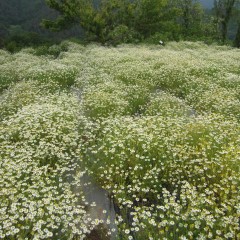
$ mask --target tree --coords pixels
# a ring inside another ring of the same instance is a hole
[[[234,16],[236,20],[238,28],[237,26],[237,30],[236,35],[234,41],[234,46],[238,48],[240,48],[240,1],[238,1],[234,10]]]
[[[234,42],[234,46],[238,48],[240,48],[240,22],[238,22],[238,28]]]
[[[122,0],[104,0],[100,1],[84,0],[46,0],[46,2],[50,8],[52,8],[59,12],[59,17],[54,20],[43,20],[43,26],[47,28],[55,31],[59,31],[70,26],[75,23],[79,24],[85,31],[86,35],[91,37],[92,41],[93,40],[99,41],[103,43],[107,41],[109,33],[115,29],[119,25],[123,25],[131,22],[130,18],[132,14],[131,15],[132,6],[134,5],[134,1]]]
[[[167,14],[166,10],[168,5],[169,0],[138,0],[140,1],[136,1],[136,3],[134,13],[135,16],[134,21],[134,28],[142,35],[146,38],[155,33],[161,31],[161,22],[162,22],[171,16]]]
[[[51,8],[56,10],[59,14],[59,16],[54,20],[49,20],[43,19],[42,24],[44,27],[53,31],[59,31],[66,28],[70,28],[68,27],[78,22],[81,22],[84,17],[84,12],[85,14],[87,13],[81,10],[86,9],[87,5],[91,6],[91,1],[83,0],[70,0],[72,1],[66,0],[45,0],[47,5]]]
[[[204,14],[202,5],[196,0],[180,0],[178,1],[177,2],[177,6],[180,11],[180,20],[182,27],[184,36],[191,36],[196,35],[198,36],[202,34],[202,26],[201,26],[203,19]]]
[[[117,30],[121,26],[125,26],[127,29],[131,27],[133,20],[133,15],[134,3],[127,0],[102,0],[98,7],[92,7],[92,14],[87,16],[89,18],[81,22],[81,26],[87,31],[87,33],[91,35],[96,38],[94,39],[103,43],[107,41],[111,40],[112,32]]]
[[[232,16],[233,9],[235,4],[237,0],[214,0],[214,8],[216,20],[218,25],[219,25],[220,29],[219,29],[221,37],[222,42],[225,43],[227,38],[228,28],[228,24]]]

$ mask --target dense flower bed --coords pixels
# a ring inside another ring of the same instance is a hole
[[[59,54],[57,58],[50,56],[36,56],[35,49],[25,49],[13,55],[0,50],[0,236],[3,239],[91,239],[91,232],[101,224],[106,229],[98,232],[102,239],[107,239],[111,232],[120,239],[167,239],[240,239],[239,215],[240,211],[240,136],[240,51],[226,47],[208,46],[201,43],[169,43],[163,48],[156,46],[120,46],[116,48],[107,48],[94,45],[83,46],[66,41],[68,50]],[[107,190],[115,205],[116,221],[114,225],[110,225],[110,218],[106,222],[91,215],[89,209],[96,204],[86,201],[83,185],[87,184],[82,178],[86,174],[101,187]]]

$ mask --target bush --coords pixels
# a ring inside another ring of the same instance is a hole
[[[49,55],[49,47],[47,45],[43,45],[43,46],[36,47],[35,50],[34,54],[37,56],[48,55]]]
[[[4,47],[4,40],[1,36],[0,39],[0,49]]]
[[[84,106],[83,106],[85,114],[88,117],[95,119],[103,117],[117,116],[121,116],[128,113],[127,108],[128,110],[128,102],[125,98],[125,95],[120,86],[117,82],[107,82],[105,83],[99,83],[94,86],[90,86],[85,88],[83,92],[83,100]]]
[[[4,90],[8,88],[9,86],[10,85],[18,81],[17,75],[15,71],[13,70],[15,69],[10,68],[8,64],[2,64],[4,65],[0,66],[0,93]]]
[[[38,46],[44,44],[49,44],[49,40],[34,32],[26,32],[22,30],[18,30],[20,31],[13,31],[9,36],[5,38],[4,43],[5,48],[12,53],[20,50],[25,47]]]
[[[115,46],[122,43],[127,43],[136,42],[139,38],[140,37],[138,33],[132,29],[130,29],[125,25],[120,25],[116,27],[108,34],[107,38],[108,40],[107,42]]]
[[[39,82],[39,84],[47,84],[51,83],[50,86],[54,89],[59,87],[63,88],[67,88],[73,85],[75,81],[78,71],[75,66],[71,67],[67,67],[65,64],[61,64],[60,62],[53,62],[42,65],[42,68],[37,67],[39,66],[34,66],[29,69],[28,70],[24,75],[25,79],[31,80],[35,80]]]
[[[46,55],[45,56],[49,55],[55,57],[53,58],[57,58],[59,56],[61,52],[65,52],[68,51],[68,44],[63,42],[63,43],[59,44],[61,45],[57,45],[55,44],[50,46],[46,45],[38,46],[40,47],[35,48],[35,55],[38,56],[42,56]]]
[[[5,47],[7,51],[11,52],[9,53],[14,53],[20,50],[20,48],[17,43],[18,42],[12,41],[8,42],[6,42],[6,47]]]

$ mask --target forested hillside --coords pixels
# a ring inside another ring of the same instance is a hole
[[[54,33],[40,26],[42,19],[47,18],[53,18],[58,16],[58,14],[55,10],[51,9],[46,5],[45,0],[10,0],[0,0],[0,48],[1,46],[1,41],[3,46],[3,39],[5,39],[5,42],[16,42],[21,45],[39,43],[44,42],[48,39],[59,40],[73,36],[80,37],[82,36],[82,32],[79,26],[77,29],[77,27],[66,30],[59,33]]]
[[[5,0],[1,0],[0,3],[0,20],[1,26],[5,26],[6,31],[10,25],[17,25],[22,26],[23,29],[31,31],[37,31],[37,32],[41,31],[39,25],[40,22],[42,18],[48,16],[52,16],[50,15],[56,16],[56,13],[52,10],[47,7],[44,0],[35,0],[31,1],[25,0],[10,0],[12,1]]]
[[[49,16],[54,16],[57,14],[56,13],[48,8],[44,0],[10,0],[12,1],[6,0],[1,0],[0,3],[0,14],[1,34],[2,34],[4,28],[2,29],[1,29],[4,25],[6,27],[9,25],[20,25],[27,30],[29,30],[40,31],[39,24],[42,18]],[[213,1],[209,0],[200,0],[204,7],[211,8],[213,7]]]
[[[166,41],[172,40],[177,41],[181,40],[202,41],[210,43],[216,41],[225,44],[228,40],[238,42],[238,38],[237,34],[240,24],[240,16],[238,8],[238,0],[219,1],[193,0],[166,1],[160,0],[150,1],[146,0],[136,1],[121,0],[117,1],[113,0],[109,1],[101,0],[92,1],[80,0],[73,1],[37,0],[30,1],[24,0],[11,0],[13,1],[2,0],[0,3],[0,45],[6,47],[10,50],[14,50],[17,44],[21,46],[25,45],[38,44],[44,42],[43,38],[54,39],[61,39],[71,37],[104,43],[116,44],[124,42],[132,42],[147,41],[151,43],[157,43],[160,39]],[[239,42],[234,44],[238,46]]]

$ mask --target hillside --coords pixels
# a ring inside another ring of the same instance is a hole
[[[40,33],[47,34],[51,34],[48,32],[43,30],[39,25],[43,18],[54,18],[57,14],[54,10],[49,9],[44,0],[30,0],[32,1],[26,0],[0,0],[0,25],[3,29],[0,32],[0,36],[4,34],[4,27],[8,27],[10,25],[21,25],[24,30],[30,31],[34,31]],[[213,7],[213,1],[205,0],[200,0],[204,7],[209,8]]]
[[[152,240],[165,239],[169,240],[184,239],[239,239],[239,230],[240,134],[240,50],[224,46],[208,46],[200,42],[169,42],[166,46],[142,45],[122,45],[115,48],[105,47],[93,44],[85,46],[70,42],[63,42],[59,46],[55,45],[42,52],[38,49],[26,48],[13,55],[0,49],[0,239],[87,239]]]
[[[4,48],[14,53],[24,47],[31,46],[37,46],[56,42],[73,37],[82,41],[104,43],[115,45],[119,43],[134,43],[141,42],[156,43],[161,39],[164,41],[177,41],[181,40],[190,41],[203,41],[207,43],[211,43],[215,42],[229,44],[238,47],[238,12],[237,8],[231,9],[232,15],[227,25],[227,30],[224,34],[220,19],[216,24],[216,11],[212,11],[213,1],[199,1],[202,5],[205,9],[205,12],[197,3],[198,1],[184,1],[188,4],[181,4],[177,1],[155,1],[157,2],[145,1],[140,2],[126,1],[119,2],[113,1],[107,1],[98,8],[96,7],[100,1],[94,0],[92,6],[68,5],[67,1],[62,1],[62,16],[58,11],[56,5],[53,4],[51,10],[43,0],[37,0],[29,1],[25,0],[13,1],[2,0],[0,3],[0,48]]]
[[[46,5],[44,0],[10,0],[12,1],[6,0],[0,0],[0,38],[10,33],[11,35],[11,26],[18,26],[19,32],[29,31],[30,32],[34,32],[39,34],[45,36],[57,39],[58,38],[66,38],[72,36],[78,37],[82,35],[82,32],[80,28],[76,27],[72,29],[64,31],[60,33],[53,33],[50,31],[48,31],[40,26],[42,19],[46,18],[50,18],[50,19],[54,18],[58,15],[57,12],[51,9]]]

